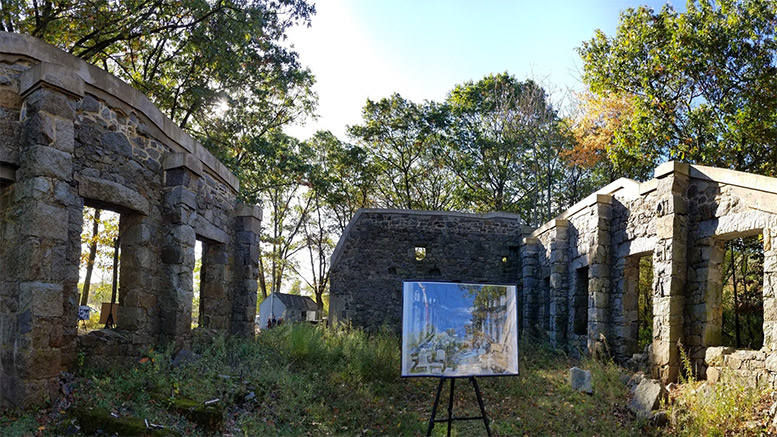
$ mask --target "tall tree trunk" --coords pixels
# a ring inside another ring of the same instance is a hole
[[[268,295],[267,290],[267,286],[265,276],[265,271],[263,259],[263,255],[264,254],[260,253],[259,260],[259,283],[263,298],[267,298]]]
[[[89,256],[87,262],[85,279],[81,297],[80,305],[83,306],[87,305],[90,289],[91,280],[97,249],[97,240],[99,229],[100,210],[96,209],[94,214],[92,240],[91,240]]]

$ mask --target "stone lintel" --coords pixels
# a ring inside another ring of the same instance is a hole
[[[263,217],[263,212],[261,206],[257,205],[249,205],[241,203],[237,205],[236,212],[236,216],[241,217],[252,217],[260,220],[261,221]]]
[[[128,211],[137,212],[147,216],[149,209],[149,203],[141,194],[133,190],[115,182],[107,180],[85,176],[77,174],[75,178],[78,182],[78,194],[85,199],[94,201],[101,205],[110,206],[120,210],[119,212]]]
[[[163,162],[163,169],[168,170],[180,168],[185,168],[195,174],[201,176],[203,172],[202,163],[197,157],[189,153],[169,153],[165,155]]]
[[[554,226],[557,227],[568,227],[569,225],[569,220],[565,219],[555,219],[554,222]]]
[[[535,237],[526,237],[522,239],[522,244],[527,245],[535,245],[539,244],[539,239]]]
[[[15,168],[7,166],[0,164],[0,181],[9,182],[15,182],[15,175],[16,171]]]
[[[657,183],[658,183],[657,179],[651,179],[649,180],[644,182],[640,184],[639,189],[639,196],[643,196],[657,189]]]
[[[596,202],[599,203],[603,204],[612,205],[613,201],[613,197],[612,195],[604,194],[597,194],[596,197]]]
[[[228,234],[211,223],[198,214],[195,226],[197,236],[219,243],[224,244],[228,242],[229,238]]]
[[[684,163],[675,161],[669,161],[658,166],[654,171],[654,178],[658,179],[666,176],[671,173],[679,173],[684,175],[689,176],[690,172],[690,166],[688,163]]]
[[[62,91],[74,97],[84,97],[84,80],[76,74],[71,69],[61,65],[47,62],[41,62],[22,72],[20,76],[20,93],[23,98],[42,86],[46,85]]]

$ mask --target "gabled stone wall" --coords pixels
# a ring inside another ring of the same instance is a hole
[[[482,281],[519,284],[521,267],[519,249],[521,238],[528,229],[520,224],[517,216],[509,214],[463,214],[417,211],[379,210],[362,209],[355,215],[334,252],[331,275],[330,318],[335,321],[349,321],[355,325],[375,329],[385,325],[396,332],[400,332],[403,279],[461,281]],[[420,260],[416,259],[415,248],[424,248],[425,256]]]
[[[197,239],[204,243],[200,326],[241,335],[252,335],[256,303],[258,250],[262,209],[237,202],[238,181],[216,158],[174,124],[137,91],[103,71],[34,38],[0,32],[0,234],[3,242],[0,252],[0,406],[30,406],[57,395],[59,371],[73,368],[79,350],[88,362],[114,364],[128,361],[152,346],[173,344],[178,348],[185,346],[190,339],[193,290],[194,247]],[[77,335],[78,280],[84,205],[120,212],[120,282],[115,329]]]
[[[641,183],[624,178],[609,184],[536,230],[525,230],[515,220],[505,227],[465,226],[463,222],[486,223],[486,218],[453,213],[365,210],[356,214],[333,255],[331,293],[333,316],[371,329],[387,320],[393,327],[399,323],[401,282],[405,278],[520,283],[518,321],[522,334],[538,337],[573,354],[579,352],[608,354],[623,363],[638,352],[637,284],[640,257],[650,257],[652,264],[653,339],[646,351],[653,375],[667,381],[676,379],[680,371],[680,346],[689,355],[696,375],[714,380],[739,380],[753,386],[777,386],[777,247],[777,179],[723,169],[669,162],[657,167],[654,179]],[[764,256],[763,300],[764,306],[764,346],[757,351],[722,348],[722,298],[721,269],[725,242],[737,237],[763,234]],[[437,256],[431,264],[413,263],[412,247],[432,243]],[[488,262],[504,251],[505,244],[520,255],[508,269],[500,270]]]

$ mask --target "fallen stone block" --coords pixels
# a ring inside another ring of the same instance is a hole
[[[589,394],[593,394],[592,380],[590,371],[580,369],[576,367],[570,368],[569,381],[570,385],[573,390],[580,391]]]
[[[652,411],[658,408],[662,397],[666,395],[666,390],[663,385],[659,380],[651,379],[643,379],[637,386],[632,398],[628,405],[629,410],[636,414],[637,418],[642,419],[647,419],[652,417]]]

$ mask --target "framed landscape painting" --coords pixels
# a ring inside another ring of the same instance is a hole
[[[402,351],[402,377],[423,376],[449,377],[518,375],[518,352],[516,285],[417,281],[404,281],[403,290]]]

